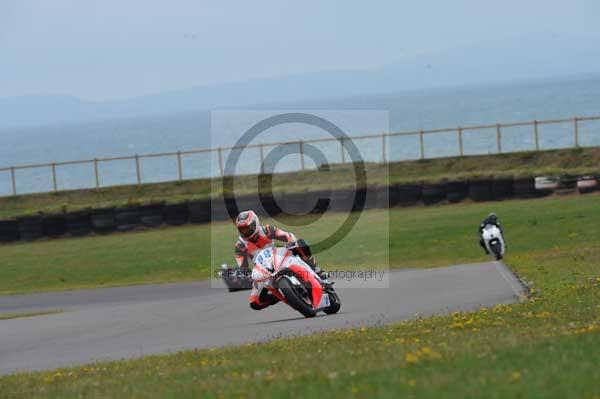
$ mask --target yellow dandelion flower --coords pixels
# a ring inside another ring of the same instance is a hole
[[[511,382],[515,382],[521,379],[521,373],[518,371],[513,371],[509,377],[509,381]]]
[[[410,364],[414,364],[418,363],[420,359],[419,358],[418,354],[410,352],[406,354],[405,357],[406,362]]]

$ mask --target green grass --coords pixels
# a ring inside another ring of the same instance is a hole
[[[436,182],[448,179],[465,179],[482,176],[588,174],[600,174],[600,148],[573,149],[480,156],[456,157],[397,162],[384,165],[378,164],[368,164],[369,184],[429,182]],[[193,199],[206,198],[211,194],[216,195],[222,192],[221,180],[200,179],[187,181],[112,187],[108,188],[81,190],[0,198],[0,219],[41,212],[59,212],[84,208],[94,208],[119,205],[146,203],[156,201],[176,202]],[[299,192],[311,190],[351,187],[354,183],[354,172],[351,165],[332,165],[327,172],[312,170],[294,173],[278,174],[273,177],[273,191],[278,192]],[[236,179],[236,193],[256,193],[258,180],[256,176],[241,176]]]
[[[0,320],[9,320],[11,319],[22,318],[40,316],[53,314],[62,313],[63,311],[59,309],[58,310],[38,311],[32,312],[10,313],[0,314]]]
[[[75,397],[98,398],[130,397],[157,398],[279,397],[376,398],[420,397],[427,398],[571,398],[600,398],[600,290],[599,195],[530,201],[511,201],[495,204],[467,205],[396,210],[392,211],[392,257],[401,265],[426,265],[457,260],[480,260],[478,246],[473,240],[473,222],[489,209],[496,208],[505,224],[510,242],[508,262],[533,288],[532,296],[521,304],[503,305],[470,313],[458,313],[376,327],[333,331],[296,338],[280,339],[266,343],[207,350],[199,350],[118,362],[101,363],[46,372],[14,375],[0,378],[2,398],[56,398]],[[432,243],[440,244],[439,249],[427,247]]]
[[[449,205],[368,211],[361,214],[354,229],[334,247],[316,256],[325,269],[369,267],[428,267],[486,260],[477,244],[476,233],[478,224],[489,211],[496,211],[507,230],[507,240],[509,247],[509,260],[527,251],[573,246],[596,242],[600,234],[600,195],[590,194],[583,196],[559,197],[531,200],[515,200],[491,203]],[[0,252],[0,294],[9,294],[121,285],[183,281],[210,278],[212,266],[233,262],[233,247],[237,232],[231,223],[224,222],[215,224],[160,229],[134,233],[9,245],[2,246]],[[285,219],[273,222],[315,243],[329,236],[346,218],[346,214],[328,213],[317,221],[304,226],[288,226],[308,220],[304,218]]]

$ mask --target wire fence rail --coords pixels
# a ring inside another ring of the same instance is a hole
[[[93,169],[95,179],[87,188],[101,188],[115,186],[110,184],[103,185],[100,176],[101,165],[117,161],[133,161],[132,165],[135,169],[136,180],[134,184],[142,185],[142,169],[140,161],[144,159],[159,158],[172,158],[176,161],[177,169],[177,179],[172,181],[184,181],[183,157],[192,155],[216,153],[218,155],[219,173],[215,177],[224,177],[224,152],[249,149],[258,149],[260,156],[260,171],[264,172],[265,148],[292,145],[297,145],[300,157],[300,164],[298,170],[305,170],[305,155],[303,150],[304,144],[331,142],[339,141],[340,145],[340,158],[342,163],[346,163],[345,138],[330,137],[302,140],[264,143],[241,146],[210,148],[182,151],[144,154],[138,154],[127,156],[99,158],[58,162],[20,165],[0,168],[0,172],[8,172],[10,176],[10,185],[13,196],[18,195],[17,184],[17,171],[31,169],[49,169],[52,192],[67,190],[58,186],[57,169],[64,166],[87,165]],[[571,123],[573,138],[572,146],[566,148],[578,148],[582,146],[580,140],[580,123],[586,121],[600,121],[600,116],[577,116],[571,118],[527,121],[523,122],[501,123],[482,125],[462,126],[458,127],[408,131],[352,136],[349,140],[380,140],[381,152],[379,162],[386,163],[390,161],[387,155],[391,146],[388,142],[391,137],[416,136],[419,144],[418,151],[420,159],[426,159],[425,137],[429,135],[443,133],[455,133],[458,144],[455,155],[465,156],[465,141],[464,132],[495,129],[496,154],[521,151],[507,151],[503,149],[503,129],[519,127],[532,127],[531,131],[533,147],[527,150],[540,151],[540,126],[547,125]],[[33,192],[45,192],[41,190]]]

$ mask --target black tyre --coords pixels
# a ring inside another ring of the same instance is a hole
[[[117,230],[117,224],[115,219],[115,215],[114,208],[105,208],[103,209],[97,209],[92,212],[91,219],[93,229],[95,233],[102,234],[109,234]]]
[[[115,221],[117,225],[117,231],[128,231],[132,230],[141,225],[141,222],[139,208],[138,206],[129,206],[125,207],[116,209],[115,214]]]
[[[43,226],[42,217],[38,216],[28,217],[18,218],[18,227],[20,236],[22,240],[27,241],[31,241],[42,238],[44,236],[43,231]]]
[[[469,197],[474,201],[480,202],[493,200],[492,184],[491,180],[475,180],[469,182]]]
[[[493,242],[495,243],[491,243],[490,247],[497,261],[502,259],[501,248],[501,244],[498,242]]]
[[[334,314],[338,312],[340,312],[339,311],[341,307],[341,302],[337,294],[333,291],[329,293],[330,301],[330,305],[324,312],[328,314]],[[324,295],[328,294],[324,292]]]
[[[48,237],[52,237],[54,238],[59,237],[67,233],[66,219],[65,215],[48,215],[43,217],[42,223],[43,227],[43,234]]]
[[[146,227],[153,228],[158,227],[162,225],[164,221],[163,215],[164,203],[155,203],[151,204],[140,206],[139,210],[140,216],[140,221],[142,225]]]
[[[556,189],[557,194],[563,195],[566,194],[570,194],[576,192],[577,188],[577,177],[573,176],[561,176],[559,180],[559,185],[557,191]]]
[[[459,181],[455,182],[447,182],[447,200],[452,203],[457,203],[462,201],[467,198],[469,190],[469,186],[467,182]]]
[[[296,310],[308,318],[315,317],[317,312],[313,309],[312,304],[308,303],[309,302],[302,298],[293,285],[287,278],[281,278],[278,282],[278,287],[282,292],[289,304]]]
[[[211,221],[224,221],[230,218],[226,205],[224,197],[217,197],[211,200]]]
[[[78,237],[85,236],[90,234],[92,230],[91,217],[90,211],[78,211],[66,215],[66,222],[67,232],[73,237]]]
[[[512,198],[514,194],[514,183],[512,178],[500,178],[492,180],[492,186],[493,198],[496,200],[502,200]]]
[[[189,219],[191,223],[199,224],[204,223],[209,223],[211,219],[211,203],[209,199],[204,200],[192,201],[188,203]]]
[[[423,203],[426,205],[430,205],[439,203],[445,200],[447,195],[447,186],[442,184],[437,184],[435,185],[425,185],[422,190]]]
[[[516,198],[532,198],[536,196],[535,181],[534,177],[526,177],[522,178],[518,178],[514,180],[513,185],[513,196]]]
[[[7,220],[5,221],[0,221],[0,242],[4,242],[4,243],[17,241],[20,239],[18,223],[14,220]]]
[[[329,205],[329,209],[333,211],[344,212],[349,212],[353,210],[356,192],[357,191],[345,189],[341,190],[332,191],[330,196],[331,200]]]
[[[168,224],[173,226],[177,226],[185,224],[189,221],[189,213],[187,203],[183,203],[177,204],[166,205],[164,209],[164,221]]]
[[[261,204],[263,209],[268,215],[273,217],[283,212],[273,194],[259,192],[259,196]]]
[[[421,199],[422,195],[422,187],[415,185],[398,185],[393,188],[394,194],[393,196],[396,201],[397,199],[396,205],[405,206],[413,205],[417,203]],[[392,191],[392,189],[389,190]]]

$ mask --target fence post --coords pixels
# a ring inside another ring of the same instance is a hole
[[[578,123],[578,119],[576,116],[574,119],[574,137],[575,147],[578,148],[579,146],[579,138]]]
[[[264,162],[264,147],[263,143],[260,143],[259,147],[260,153],[260,173],[263,174],[265,173]]]
[[[341,162],[344,163],[345,163],[345,159],[344,144],[344,137],[340,137],[340,141],[341,147],[340,146],[341,152]]]
[[[220,146],[218,149],[218,153],[219,163],[220,173],[221,177],[224,177],[223,163],[222,156],[222,149]]]
[[[462,157],[464,154],[463,141],[463,137],[462,133],[463,131],[462,127],[458,127],[458,131],[457,129],[458,134],[459,146],[460,156]]]
[[[96,189],[98,190],[100,186],[99,177],[98,163],[98,159],[95,158],[94,161],[94,168],[96,185]]]
[[[12,183],[13,195],[17,196],[16,184],[15,169],[14,165],[12,168],[11,166],[11,179]]]
[[[502,153],[501,136],[501,126],[500,124],[496,124],[496,133],[497,145],[497,149],[498,153]]]
[[[51,164],[52,171],[53,189],[54,193],[55,192],[57,191],[57,187],[56,170],[56,164],[54,163]]]
[[[302,140],[301,140],[298,142],[299,146],[300,156],[301,166],[301,170],[305,170],[304,151],[304,145]]]
[[[536,120],[534,120],[534,131],[535,145],[536,151],[539,151],[539,140],[538,125],[538,121]]]
[[[420,143],[420,159],[424,159],[424,131],[422,130],[421,129],[419,133]]]
[[[177,154],[178,169],[178,173],[179,181],[182,181],[183,179],[182,162],[181,155],[181,151],[178,151]]]
[[[135,156],[136,168],[137,180],[137,184],[140,185],[141,183],[141,176],[139,160],[139,156],[137,153]]]
[[[385,141],[386,135],[384,134],[382,134],[382,159],[384,164],[387,163],[386,150],[386,139]]]

